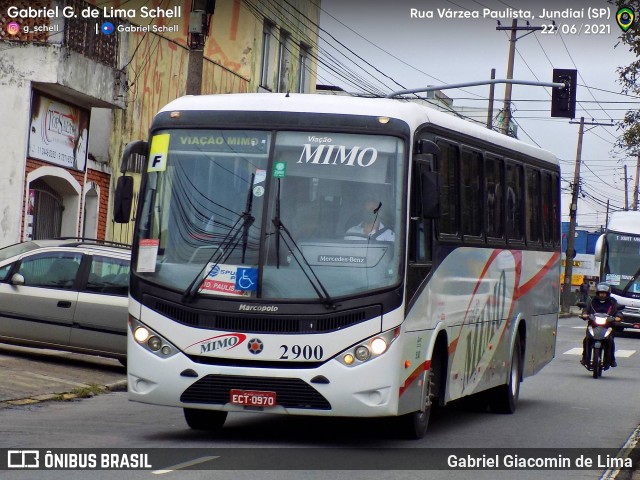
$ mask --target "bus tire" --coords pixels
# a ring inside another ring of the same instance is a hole
[[[191,429],[203,431],[215,432],[221,430],[227,418],[227,411],[217,411],[197,409],[188,408],[184,408],[184,416],[187,424]]]
[[[494,388],[489,391],[489,404],[491,411],[498,413],[512,414],[516,410],[521,380],[522,364],[522,351],[519,333],[516,333],[508,380],[506,384]]]
[[[431,413],[438,403],[442,385],[442,369],[444,364],[442,354],[439,350],[436,350],[432,356],[431,365],[427,375],[424,402],[425,404],[424,411],[418,411],[410,413],[400,417],[401,425],[404,434],[410,439],[420,439],[424,437],[428,429]]]

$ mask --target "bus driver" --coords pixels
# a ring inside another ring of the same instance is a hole
[[[382,223],[379,217],[382,202],[372,200],[368,200],[364,205],[360,217],[360,222],[348,229],[345,235],[345,240],[360,240],[367,238],[379,241],[395,241],[395,235],[393,231]]]

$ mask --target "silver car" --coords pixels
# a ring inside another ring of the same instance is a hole
[[[115,358],[124,364],[126,360],[126,333],[128,318],[128,289],[130,258],[130,249],[115,244],[77,239],[57,239],[28,241],[0,249],[0,342],[36,347],[66,350]]]

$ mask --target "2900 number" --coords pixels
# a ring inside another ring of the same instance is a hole
[[[290,346],[286,345],[281,345],[282,353],[280,359],[287,360],[295,360],[302,358],[305,360],[321,360],[323,356],[323,349],[320,345],[315,346],[305,345],[304,346],[298,345],[294,345]]]

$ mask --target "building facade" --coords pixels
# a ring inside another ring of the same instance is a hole
[[[0,110],[0,124],[5,140],[0,159],[0,247],[23,240],[64,236],[81,236],[130,243],[133,225],[112,222],[112,198],[120,168],[120,158],[127,142],[145,138],[154,115],[164,104],[187,93],[188,84],[195,81],[201,94],[215,94],[266,91],[277,92],[292,91],[311,92],[315,83],[320,2],[293,0],[224,0],[210,1],[146,0],[112,1],[50,0],[16,0],[0,8]],[[142,163],[130,162],[129,170],[140,173]],[[200,68],[193,68],[193,54],[200,56]]]

